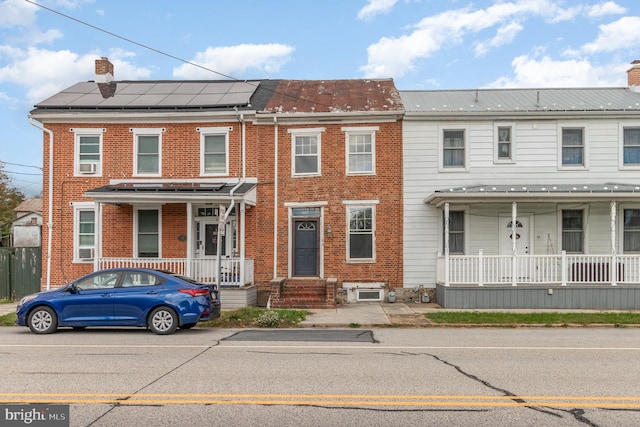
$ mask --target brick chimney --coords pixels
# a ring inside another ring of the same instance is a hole
[[[110,83],[114,78],[114,68],[113,64],[109,61],[107,57],[102,57],[99,59],[95,60],[95,83]]]
[[[632,66],[627,72],[628,74],[628,85],[629,89],[635,92],[640,92],[640,60],[635,60],[631,62]]]

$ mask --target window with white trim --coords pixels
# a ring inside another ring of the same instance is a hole
[[[465,254],[465,211],[450,210],[449,213],[449,254]],[[445,250],[445,233],[446,227],[444,215],[443,216],[443,253]]]
[[[229,145],[229,132],[233,129],[230,127],[214,127],[210,128],[196,128],[200,133],[200,153],[201,175],[205,176],[210,175],[228,175],[229,161],[228,157]]]
[[[354,127],[352,128],[342,128],[346,135],[346,146],[347,160],[346,158],[347,169],[346,173],[350,175],[375,174],[375,134],[379,127],[361,127],[363,128]]]
[[[106,129],[102,128],[72,128],[71,131],[74,132],[75,148],[75,169],[74,173],[77,175],[101,175],[102,153],[102,137]]]
[[[134,135],[134,176],[161,176],[161,171],[162,134],[165,130],[164,128],[160,129],[148,128],[129,129]]]
[[[96,230],[95,209],[93,203],[74,203],[74,262],[93,262],[95,255]]]
[[[578,168],[582,169],[588,166],[587,137],[587,128],[579,124],[559,124],[559,131],[560,138],[559,145],[559,168],[566,169]]]
[[[442,166],[445,168],[465,168],[466,158],[465,135],[465,130],[449,130],[445,129],[442,134],[443,142],[442,149],[443,161]]]
[[[640,209],[623,209],[623,251],[626,253],[636,253],[640,252]]]
[[[496,123],[494,126],[494,163],[511,163],[515,162],[515,152],[514,129],[515,127],[513,123]]]
[[[351,262],[370,262],[375,260],[375,205],[347,205],[348,230],[347,239],[347,259]]]
[[[622,131],[623,139],[623,166],[640,166],[640,127],[624,127]]]
[[[145,258],[157,258],[161,257],[160,250],[160,209],[136,209],[135,214],[135,231],[136,257]]]
[[[321,174],[321,133],[325,128],[317,129],[290,129],[289,131],[292,135],[292,176],[317,176]]]
[[[568,253],[584,253],[584,211],[577,209],[562,209],[562,249]]]

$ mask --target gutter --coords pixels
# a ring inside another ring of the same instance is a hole
[[[29,117],[30,124],[49,135],[49,162],[48,195],[48,216],[47,225],[48,231],[47,254],[46,279],[46,290],[50,290],[51,282],[51,260],[52,240],[53,218],[52,210],[53,208],[53,160],[54,156],[53,149],[53,132],[41,125],[36,123],[32,117]]]

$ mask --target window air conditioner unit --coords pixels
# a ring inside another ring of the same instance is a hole
[[[80,248],[79,251],[79,259],[84,260],[93,260],[94,258],[94,248]]]
[[[86,174],[95,174],[97,170],[97,163],[80,163],[79,166],[79,173]]]

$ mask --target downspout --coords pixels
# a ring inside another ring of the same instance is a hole
[[[32,117],[29,117],[29,120],[32,125],[49,135],[49,160],[48,205],[48,216],[47,225],[48,231],[47,254],[46,279],[46,290],[50,290],[51,282],[50,274],[51,272],[51,261],[52,239],[53,217],[52,211],[53,205],[53,132],[43,126],[36,123]]]
[[[244,115],[240,113],[238,116],[238,120],[241,124],[241,147],[242,169],[241,177],[238,182],[230,191],[230,204],[224,212],[224,216],[220,218],[218,231],[217,258],[217,273],[216,271],[217,282],[220,286],[221,280],[221,238],[226,226],[226,221],[234,208],[235,202],[233,198],[235,192],[239,187],[245,183],[246,179],[246,124],[244,119]],[[238,239],[241,243],[240,270],[239,280],[241,287],[244,283],[244,239]],[[244,230],[242,227],[241,231],[244,235]],[[243,211],[241,215],[245,215]],[[237,108],[235,108],[237,114]]]
[[[278,231],[278,155],[279,145],[277,116],[274,116],[274,204],[274,220],[273,241],[274,239],[273,248],[273,278],[277,278],[277,265]]]

